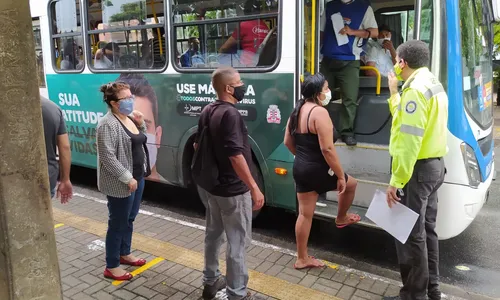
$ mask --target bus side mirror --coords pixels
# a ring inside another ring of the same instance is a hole
[[[500,22],[500,0],[492,0],[493,19],[494,22]]]

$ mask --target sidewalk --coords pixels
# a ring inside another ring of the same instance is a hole
[[[105,279],[102,275],[105,266],[104,242],[107,226],[107,210],[104,198],[98,198],[77,194],[69,204],[63,205],[53,200],[53,213],[64,295],[65,299],[80,300],[101,300],[116,299],[131,300],[154,299],[201,299],[202,285],[204,227],[143,211],[138,216],[135,222],[133,246],[134,254],[148,260],[148,264],[140,268],[132,267],[127,268],[135,276],[131,282],[121,282]],[[254,241],[248,250],[247,258],[250,277],[249,288],[258,295],[259,299],[350,299],[354,300],[367,299],[381,299],[383,295],[395,296],[399,291],[398,282],[374,276],[327,262],[328,267],[322,270],[314,269],[307,271],[300,271],[293,269],[294,258],[293,253],[270,245]],[[221,252],[221,271],[225,272],[225,252]],[[461,299],[454,296],[447,299]],[[225,250],[225,243],[220,250]]]

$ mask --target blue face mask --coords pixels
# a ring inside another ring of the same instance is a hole
[[[120,113],[125,114],[123,115],[128,115],[132,113],[134,105],[134,96],[127,98],[119,101],[119,109]]]

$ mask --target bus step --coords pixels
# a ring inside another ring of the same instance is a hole
[[[333,201],[326,200],[323,195],[318,200],[315,211],[315,217],[326,220],[334,220],[337,216],[338,203]],[[365,215],[368,209],[357,206],[352,205],[349,211],[351,213],[358,214],[361,218],[360,224],[365,226],[377,228],[376,224],[367,218],[366,219]]]

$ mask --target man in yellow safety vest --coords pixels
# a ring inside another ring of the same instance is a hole
[[[387,202],[391,207],[397,200],[417,213],[419,217],[406,243],[395,242],[403,285],[398,296],[390,299],[409,299],[416,300],[428,298],[432,300],[442,299],[439,287],[438,239],[435,229],[437,210],[437,191],[443,182],[446,171],[443,158],[447,153],[448,98],[443,86],[427,67],[430,61],[430,53],[427,44],[421,41],[413,40],[400,45],[397,50],[395,73],[388,76],[391,96],[388,102],[393,117],[389,149],[392,160],[392,174],[387,193]],[[401,92],[398,92],[398,81],[405,81]]]

